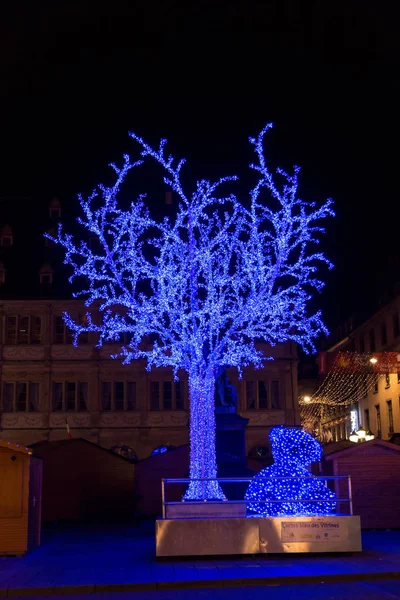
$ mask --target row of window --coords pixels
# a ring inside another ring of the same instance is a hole
[[[39,383],[33,382],[3,382],[2,412],[15,412],[36,411],[40,410],[39,401]],[[54,381],[52,387],[52,397],[51,401],[52,411],[58,412],[71,411],[87,411],[89,407],[88,402],[88,382]],[[138,409],[136,381],[103,381],[101,385],[101,410],[105,412],[110,411],[133,411]],[[154,411],[184,410],[185,402],[185,395],[184,382],[180,381],[150,381],[149,408]],[[265,381],[246,381],[246,410],[268,410],[280,408],[280,393],[279,380],[270,380],[270,385]]]
[[[40,410],[39,399],[39,383],[33,382],[3,382],[3,393],[2,408],[3,412],[15,412],[36,411]],[[88,382],[82,382],[66,381],[60,382],[55,381],[52,386],[52,392],[51,405],[54,412],[76,411],[80,412],[88,410]],[[102,382],[101,395],[102,393],[101,404],[103,411],[133,411],[137,409],[136,396],[136,382],[115,381],[113,382]],[[155,382],[161,386],[163,382]]]
[[[385,389],[389,389],[391,385],[391,383],[390,374],[386,374],[384,379],[385,385]],[[379,379],[374,383],[373,393],[376,394],[379,392]],[[400,384],[400,373],[398,373],[397,376],[397,384]],[[368,396],[367,395],[367,387],[364,394],[364,397]]]
[[[392,323],[393,339],[399,338],[400,334],[400,321],[398,312],[392,313]],[[383,322],[380,327],[380,338],[381,346],[384,347],[388,342],[387,323]],[[369,346],[369,352],[375,352],[376,350],[375,329],[371,329],[368,334]],[[364,353],[366,348],[365,341],[365,336],[363,333],[358,339],[358,349],[360,353]]]
[[[13,246],[14,239],[14,235],[11,226],[7,224],[0,228],[0,246],[5,247],[9,247]],[[52,219],[59,219],[61,216],[61,205],[60,201],[56,198],[54,198],[49,205],[49,217]],[[48,233],[56,233],[56,229],[52,228]]]
[[[6,316],[6,322],[4,339],[4,343],[9,345],[30,344],[39,344],[44,342],[43,338],[42,317],[33,315],[17,316]],[[58,344],[72,344],[73,334],[66,325],[62,316],[53,316],[52,339],[53,343]],[[83,344],[88,343],[88,333],[81,333],[78,341]],[[84,316],[79,316],[80,323],[83,323],[85,318]]]
[[[394,432],[394,428],[393,405],[392,400],[386,400],[386,414],[387,416],[388,432],[391,436]],[[382,426],[381,407],[380,403],[375,406],[376,433],[377,438],[382,438]],[[369,409],[364,409],[364,428],[367,430],[371,430],[370,413]],[[400,394],[398,399],[399,405],[399,411],[400,409]]]
[[[39,270],[39,278],[40,284],[51,284],[53,281],[53,277],[54,271],[52,267],[46,262]],[[6,280],[6,269],[3,263],[0,263],[0,284],[4,284]]]
[[[268,387],[268,381],[260,380],[262,381],[246,381],[245,391],[246,395],[246,410],[263,410],[280,409],[280,380],[271,380]]]

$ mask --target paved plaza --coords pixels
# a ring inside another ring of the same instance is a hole
[[[295,584],[332,584],[362,582],[390,582],[391,589],[396,589],[398,579],[400,589],[400,531],[371,531],[363,533],[363,552],[359,554],[297,555],[260,556],[169,559],[155,560],[154,522],[142,522],[135,526],[102,524],[73,526],[56,525],[43,529],[42,546],[23,557],[0,557],[0,597],[41,596],[52,594],[78,594],[162,590],[185,588],[244,586],[278,586]]]

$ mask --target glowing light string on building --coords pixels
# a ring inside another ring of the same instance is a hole
[[[245,495],[248,511],[264,517],[281,516],[313,516],[330,514],[335,510],[336,506],[334,493],[325,486],[325,482],[313,477],[307,468],[311,463],[319,461],[322,456],[322,448],[319,442],[306,432],[296,429],[289,429],[282,427],[274,427],[269,434],[274,464],[261,470],[249,485]]]
[[[133,160],[126,154],[121,167],[112,164],[117,179],[111,187],[101,185],[88,197],[79,196],[83,215],[78,221],[87,235],[98,239],[100,250],[95,252],[83,238],[77,241],[60,227],[56,237],[47,236],[65,248],[65,263],[73,268],[72,280],[89,282],[78,294],[86,298],[87,311],[85,324],[76,322],[69,314],[64,315],[67,325],[74,331],[76,344],[80,333],[91,331],[99,333],[99,346],[126,333],[130,342],[123,347],[120,355],[125,365],[136,359],[146,359],[148,367],[171,367],[176,377],[180,368],[188,372],[190,404],[190,482],[185,499],[224,499],[224,494],[216,482],[197,480],[217,477],[215,442],[214,381],[220,368],[226,366],[241,368],[250,364],[261,367],[267,358],[255,345],[255,340],[263,340],[271,345],[292,340],[307,349],[313,349],[313,340],[325,329],[320,312],[310,313],[311,293],[324,287],[317,274],[319,264],[332,266],[322,253],[313,251],[323,229],[318,224],[319,220],[334,215],[330,199],[319,207],[298,198],[298,166],[290,174],[279,168],[273,173],[267,165],[264,154],[264,137],[272,125],[268,124],[256,138],[249,138],[257,161],[249,166],[257,176],[248,199],[241,203],[233,193],[222,193],[222,188],[234,185],[236,177],[224,177],[215,182],[200,180],[194,183],[192,193],[186,192],[180,176],[185,160],[176,160],[166,153],[166,140],[162,139],[158,148],[153,148],[135,134],[130,135],[140,148],[140,160]],[[141,194],[124,210],[117,201],[119,189],[129,172],[141,165],[145,159],[152,159],[165,170],[164,182],[177,194],[179,201],[174,217],[157,221],[150,216]],[[143,343],[150,334],[154,341],[151,345]]]
[[[345,360],[345,367],[336,366],[327,374],[314,394],[305,399],[300,396],[299,401],[302,423],[304,428],[311,431],[314,423],[325,423],[329,422],[334,425],[350,418],[346,410],[341,415],[337,414],[338,410],[351,406],[355,406],[376,386],[381,375],[373,370],[371,366],[372,354],[362,353],[340,352],[337,360]]]

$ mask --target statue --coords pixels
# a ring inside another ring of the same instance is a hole
[[[215,404],[217,408],[221,408],[219,412],[236,412],[237,402],[237,391],[234,385],[229,380],[227,376],[225,367],[221,367],[217,373],[215,385]]]

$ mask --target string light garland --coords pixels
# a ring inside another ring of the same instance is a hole
[[[335,494],[325,486],[324,482],[312,476],[307,468],[308,464],[321,460],[322,452],[321,444],[305,431],[290,429],[281,426],[272,428],[269,435],[274,464],[261,470],[256,476],[265,480],[256,479],[250,483],[245,495],[248,511],[264,517],[285,516],[311,516],[326,515],[332,513],[336,509]],[[292,500],[297,502],[278,502],[281,500]],[[326,502],[317,502],[322,499]]]
[[[371,390],[375,387],[382,376],[373,370],[371,364],[373,355],[368,353],[340,352],[338,356],[338,361],[343,361],[344,367],[340,369],[340,363],[334,367],[325,377],[316,391],[312,396],[299,398],[299,402],[302,424],[304,429],[315,432],[319,438],[323,439],[324,427],[334,426],[350,419],[349,407],[356,407],[359,402],[366,397]]]
[[[74,344],[83,332],[98,332],[100,346],[127,333],[129,340],[119,355],[125,365],[136,359],[146,359],[148,367],[172,367],[176,378],[179,368],[188,372],[190,403],[190,484],[184,499],[223,499],[224,495],[217,482],[198,482],[196,478],[215,478],[217,474],[215,443],[214,384],[216,375],[223,366],[237,367],[240,376],[243,366],[252,365],[259,369],[268,358],[254,344],[261,339],[271,345],[292,340],[307,350],[314,348],[313,341],[321,332],[326,332],[320,312],[310,313],[310,301],[313,290],[321,290],[324,284],[316,275],[320,263],[333,267],[323,254],[313,249],[324,229],[317,224],[322,219],[333,216],[332,201],[328,200],[319,207],[297,198],[299,167],[290,174],[279,168],[274,176],[268,167],[264,155],[264,137],[273,124],[268,124],[256,138],[250,138],[257,160],[249,166],[257,175],[257,182],[250,193],[250,202],[240,202],[234,194],[220,194],[220,188],[235,181],[237,177],[224,177],[213,183],[206,180],[197,181],[192,194],[186,194],[181,179],[181,170],[185,161],[166,154],[166,140],[162,139],[156,150],[135,134],[130,134],[140,147],[140,160],[134,161],[126,154],[122,166],[111,165],[116,174],[116,182],[110,187],[101,184],[88,198],[79,197],[83,215],[78,221],[90,236],[98,239],[100,249],[96,252],[83,240],[77,241],[60,226],[57,236],[46,236],[65,248],[65,263],[73,268],[71,279],[82,278],[89,284],[76,295],[85,297],[87,312],[84,324],[76,322],[67,312],[64,316],[67,326],[74,331]],[[151,157],[165,170],[164,182],[180,197],[175,217],[157,221],[150,217],[142,196],[131,202],[129,210],[122,210],[117,201],[119,189],[127,174]],[[145,346],[143,340],[150,334],[155,341],[151,346]],[[273,200],[268,207],[263,198],[265,191]]]

